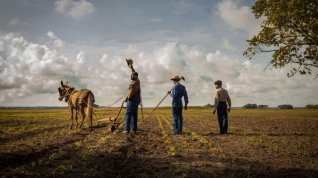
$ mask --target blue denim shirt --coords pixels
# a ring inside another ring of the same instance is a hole
[[[178,82],[174,86],[171,90],[171,97],[173,98],[172,103],[172,107],[179,108],[183,106],[181,98],[184,97],[185,105],[189,104],[188,103],[188,97],[187,92],[185,87]]]

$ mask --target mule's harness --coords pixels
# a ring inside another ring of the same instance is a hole
[[[70,95],[72,94],[74,90],[70,92],[70,89],[68,89],[67,92],[63,97],[64,98],[68,97],[66,102],[68,102],[70,99]]]

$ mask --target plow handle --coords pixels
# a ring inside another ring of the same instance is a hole
[[[113,131],[113,126],[115,123],[123,107],[125,101],[125,99],[122,103],[120,108],[116,116],[112,122],[109,127],[109,131]]]
[[[162,102],[169,94],[168,92],[165,96],[158,104],[153,110],[152,112],[154,112]]]

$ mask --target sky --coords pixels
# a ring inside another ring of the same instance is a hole
[[[296,76],[289,79],[286,74],[289,70],[290,66],[280,69],[266,68],[271,58],[271,54],[258,54],[250,61],[242,55],[248,45],[246,41],[259,32],[261,20],[255,19],[250,10],[255,1],[247,0],[90,0],[0,0],[0,106],[67,106],[65,102],[58,101],[58,89],[61,80],[67,81],[77,89],[86,88],[90,89],[95,95],[96,104],[106,106],[118,99],[126,90],[130,82],[130,70],[127,66],[125,59],[129,58],[133,59],[135,68],[139,75],[144,106],[151,107],[155,106],[174,85],[169,79],[174,75],[184,76],[186,80],[180,82],[186,86],[189,97],[189,106],[200,106],[213,103],[215,92],[214,81],[223,80],[223,87],[227,89],[231,97],[233,106],[239,107],[249,103],[264,104],[273,107],[282,104],[291,104],[295,106],[304,106],[308,104],[318,104],[318,97],[316,93],[318,86],[318,80],[314,80],[314,76]],[[172,98],[167,98],[161,105],[169,106]]]

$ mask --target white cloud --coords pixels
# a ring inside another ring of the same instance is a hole
[[[307,82],[313,79],[309,76],[297,76],[290,79],[286,78],[286,69],[278,70],[263,70],[264,66],[247,61],[242,63],[240,59],[232,59],[220,50],[205,52],[190,46],[173,42],[155,45],[151,48],[140,45],[129,45],[125,48],[115,47],[105,50],[103,54],[96,58],[88,55],[87,51],[82,50],[73,56],[66,57],[48,46],[30,42],[19,36],[11,34],[0,35],[0,105],[20,104],[24,100],[26,105],[34,103],[27,102],[43,96],[42,101],[44,105],[66,105],[57,101],[57,88],[61,80],[67,80],[78,89],[83,88],[89,88],[94,92],[97,104],[108,105],[121,96],[127,88],[130,81],[130,71],[124,58],[134,58],[134,66],[140,77],[145,106],[154,106],[172,86],[172,82],[168,79],[173,75],[183,75],[186,79],[184,83],[187,88],[190,99],[190,105],[202,105],[213,102],[214,90],[213,81],[220,79],[224,82],[224,87],[228,89],[233,101],[234,106],[241,106],[247,103],[267,104],[273,106],[286,103],[301,105],[317,102],[317,97],[313,92],[318,86],[317,82]],[[172,99],[166,99],[162,105],[169,105]],[[71,48],[73,46],[65,45]]]
[[[243,29],[247,31],[252,35],[252,34],[256,34],[260,29],[260,20],[255,19],[254,15],[252,14],[251,7],[247,6],[239,6],[238,1],[232,0],[223,0],[217,4],[217,14],[227,23],[234,28],[239,29]]]
[[[4,36],[0,36],[0,43],[3,46],[0,51],[0,83],[1,99],[13,96],[17,96],[22,97],[36,93],[54,93],[56,89],[53,89],[53,81],[57,81],[67,73],[67,60],[64,56],[59,54],[55,50],[50,50],[47,46],[31,43],[27,41],[22,37],[17,37],[12,34],[8,34]]]
[[[16,26],[20,24],[21,22],[17,19],[11,19],[9,23],[10,26]]]
[[[49,44],[51,44],[55,47],[62,47],[63,45],[63,41],[56,36],[52,31],[49,31],[47,34],[47,35],[49,38],[50,39]]]
[[[161,18],[151,18],[150,21],[153,22],[158,23],[163,21],[163,19]]]
[[[87,15],[91,14],[95,12],[95,7],[92,3],[85,0],[57,0],[55,3],[55,11],[59,13],[64,14],[74,19],[79,19]]]
[[[229,51],[235,51],[236,49],[236,47],[230,43],[227,39],[223,38],[222,41],[222,48],[223,48]]]

